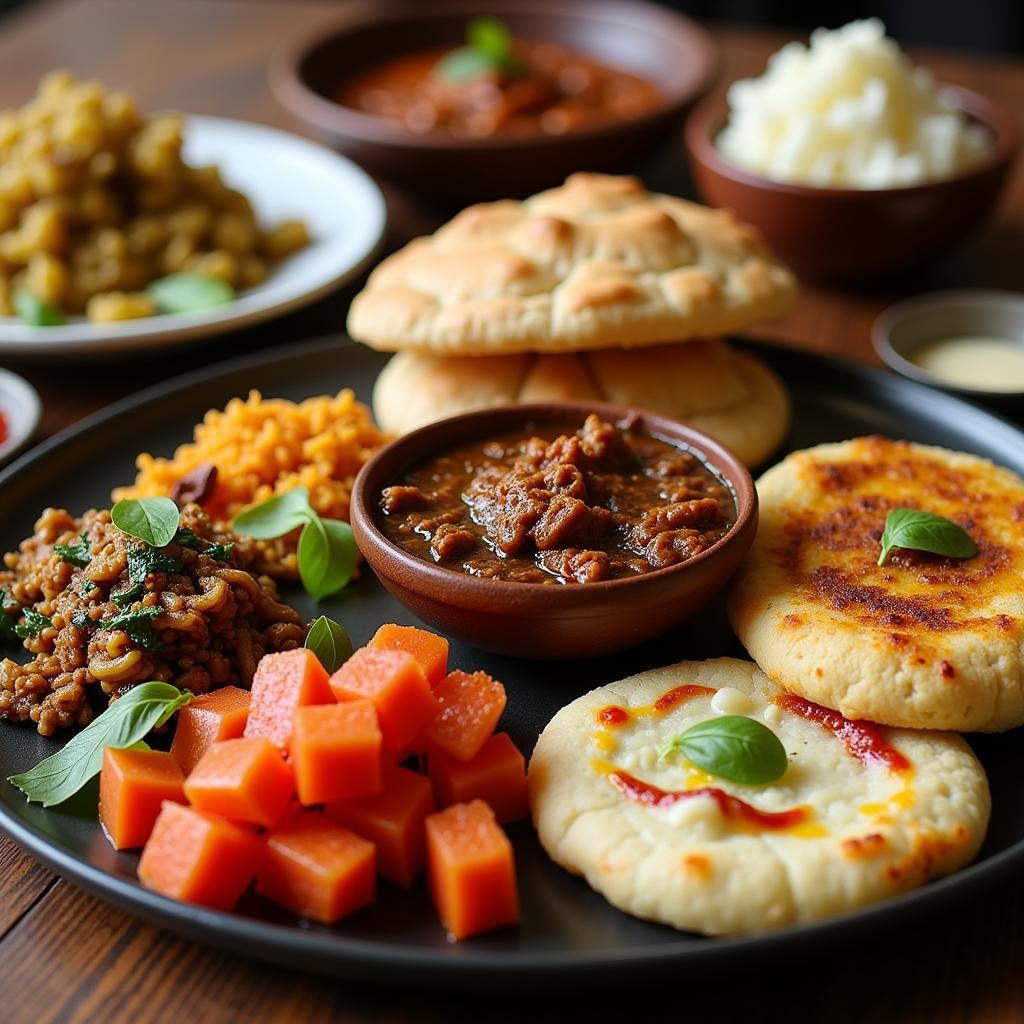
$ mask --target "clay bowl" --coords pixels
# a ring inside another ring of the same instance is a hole
[[[501,407],[467,413],[428,425],[388,444],[363,467],[355,481],[351,502],[351,522],[360,552],[391,594],[424,622],[481,648],[520,657],[562,659],[597,655],[643,643],[688,618],[727,583],[752,543],[757,526],[757,494],[749,472],[733,454],[706,435],[666,416],[600,403],[555,403]],[[577,429],[591,412],[618,423],[634,415],[636,428],[691,449],[732,488],[739,516],[733,528],[712,547],[686,562],[634,577],[587,584],[523,583],[479,578],[420,559],[392,543],[381,531],[377,502],[382,489],[397,482],[415,464],[458,444],[508,433],[529,425],[561,431]]]
[[[572,171],[624,171],[635,167],[649,151],[674,134],[688,107],[709,85],[717,60],[711,36],[689,19],[651,3],[627,0],[447,0],[425,3],[403,0],[397,3],[354,5],[341,24],[281,48],[270,63],[270,85],[279,102],[316,135],[375,174],[431,198],[459,202],[525,195],[562,182]],[[469,19],[490,14],[504,21],[516,36],[552,42],[615,67],[633,71],[658,85],[664,102],[643,118],[586,131],[510,138],[460,139],[443,132],[416,133],[395,122],[341,105],[333,98],[340,83],[389,58],[430,47],[462,45]]]
[[[713,142],[725,123],[728,111],[724,96],[717,95],[700,106],[688,119],[685,134],[694,179],[703,199],[711,205],[732,208],[741,219],[757,225],[779,256],[800,275],[815,280],[836,281],[875,279],[918,267],[950,251],[982,223],[993,207],[1003,187],[1018,146],[1018,133],[1012,117],[980,95],[964,89],[942,86],[958,107],[987,129],[994,142],[990,153],[969,169],[953,177],[915,186],[872,190],[811,187],[775,182],[730,164],[718,151]]]

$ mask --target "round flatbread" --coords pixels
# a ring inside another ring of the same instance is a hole
[[[760,523],[758,535],[730,596],[729,611],[735,631],[757,663],[776,683],[855,718],[914,728],[999,731],[1024,722],[1024,479],[977,456],[871,436],[794,453],[759,479]],[[975,557],[959,560],[899,549],[879,568],[880,540],[889,510],[900,507],[922,509],[963,525],[979,548]]]
[[[635,350],[608,349],[569,355],[518,355],[483,357],[440,357],[408,352],[395,356],[377,378],[373,401],[376,420],[386,432],[400,434],[445,417],[472,410],[521,402],[596,400],[649,409],[683,421],[717,439],[748,465],[759,465],[777,448],[785,436],[790,420],[790,402],[783,383],[761,360],[722,341],[695,341]]]
[[[986,830],[991,803],[984,771],[964,741],[954,734],[892,730],[856,723],[778,689],[751,663],[731,658],[684,663],[637,675],[586,694],[558,712],[539,738],[529,768],[531,806],[541,844],[558,864],[579,875],[620,910],[684,930],[712,934],[755,933],[846,912],[909,889],[961,867],[976,855]],[[675,752],[659,758],[659,749],[689,727],[720,714],[741,714],[758,720],[778,735],[789,758],[786,772],[777,783],[745,787],[705,774]]]
[[[349,309],[348,329],[353,338],[382,350],[419,350],[448,355],[493,355],[517,352],[566,352],[608,347],[631,347],[721,335],[788,312],[797,289],[793,275],[773,259],[756,230],[737,221],[731,212],[711,209],[667,195],[649,193],[636,178],[583,173],[571,176],[564,185],[521,201],[508,200],[469,207],[431,236],[417,239],[381,262]]]

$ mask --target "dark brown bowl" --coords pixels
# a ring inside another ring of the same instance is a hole
[[[616,172],[634,168],[643,156],[674,133],[688,107],[708,87],[717,62],[717,51],[709,35],[689,19],[653,4],[631,0],[441,0],[429,3],[354,4],[340,25],[286,46],[275,54],[270,65],[270,86],[280,103],[317,135],[373,173],[421,194],[460,202],[525,195],[561,183],[571,172],[583,170]],[[484,14],[501,18],[518,36],[552,41],[588,56],[646,77],[660,87],[664,102],[646,117],[559,136],[463,139],[441,132],[417,134],[392,121],[343,106],[332,98],[340,83],[387,58],[433,46],[462,44],[469,19]]]
[[[388,444],[363,467],[355,481],[351,502],[351,523],[360,552],[391,594],[426,623],[484,649],[522,657],[560,659],[597,655],[643,643],[683,621],[716,594],[734,573],[753,541],[758,519],[756,490],[747,469],[732,453],[706,435],[666,416],[602,403],[553,403],[502,407],[472,412],[427,425]],[[637,414],[636,428],[690,448],[733,489],[738,519],[732,529],[710,548],[686,562],[634,577],[587,584],[537,584],[478,578],[422,560],[389,541],[379,527],[377,501],[382,489],[398,481],[415,464],[454,445],[520,429],[531,423],[575,430],[591,412],[617,422]]]
[[[805,278],[836,281],[876,278],[924,265],[955,247],[986,219],[1002,189],[1018,147],[1018,133],[1012,117],[980,95],[965,89],[943,86],[962,110],[988,130],[994,141],[991,153],[957,176],[913,186],[883,189],[852,189],[824,188],[776,182],[737,167],[720,154],[713,142],[725,123],[728,111],[724,96],[718,94],[693,111],[687,122],[685,135],[695,182],[703,199],[711,205],[733,209],[741,219],[757,226],[783,260]]]

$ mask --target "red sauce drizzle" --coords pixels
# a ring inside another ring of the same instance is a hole
[[[653,708],[656,712],[667,712],[680,702],[701,696],[715,694],[715,690],[707,687],[696,685],[681,685],[667,692],[655,701]]]
[[[597,713],[597,720],[600,724],[613,727],[622,725],[627,722],[630,716],[628,712],[623,708],[618,706],[611,705],[603,708]]]
[[[774,703],[834,734],[846,747],[850,754],[863,763],[880,763],[891,772],[905,772],[911,769],[909,761],[893,746],[885,740],[880,728],[869,722],[849,720],[838,712],[821,706],[794,694],[779,694],[774,699]]]
[[[668,791],[649,783],[644,782],[625,772],[615,771],[608,774],[609,781],[628,798],[653,807],[668,807],[682,800],[703,796],[709,797],[715,801],[724,817],[728,819],[741,819],[762,829],[771,830],[784,829],[802,823],[807,816],[806,808],[800,807],[781,812],[770,812],[762,811],[716,787],[704,787],[681,791]]]

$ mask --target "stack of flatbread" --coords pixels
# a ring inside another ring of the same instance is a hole
[[[721,335],[788,312],[797,293],[793,275],[773,259],[756,232],[727,213],[649,191],[633,178],[577,173],[560,187],[521,201],[509,200],[469,207],[431,236],[416,240],[378,265],[351,308],[347,327],[354,338],[375,348],[399,353],[378,377],[373,410],[385,431],[402,433],[441,418],[474,409],[519,402],[597,399],[651,409],[687,422],[719,440],[751,466],[763,461],[780,443],[789,425],[789,401],[782,383],[759,359],[718,339]]]

